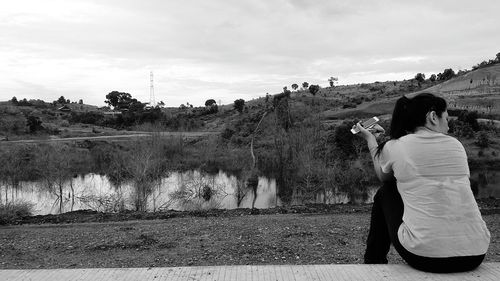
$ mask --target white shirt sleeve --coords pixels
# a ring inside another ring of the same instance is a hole
[[[379,155],[378,160],[379,158],[379,162],[382,172],[387,173],[391,173],[393,170],[393,166],[395,159],[394,154],[395,156],[394,150],[393,152],[395,145],[394,140],[389,140],[384,146],[384,147]]]
[[[462,143],[458,140],[454,138],[453,138],[463,158],[465,159],[464,164],[466,170],[467,176],[468,177],[470,178],[470,171],[467,159],[468,159],[466,151]]]

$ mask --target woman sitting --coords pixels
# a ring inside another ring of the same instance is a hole
[[[390,128],[390,140],[378,145],[375,135],[384,130],[378,124],[373,128],[374,134],[358,124],[359,134],[367,141],[377,176],[384,184],[375,194],[365,256],[365,263],[387,263],[387,256],[391,242],[402,258],[411,266],[420,270],[432,272],[458,272],[471,270],[479,266],[485,257],[490,241],[490,234],[480,212],[471,190],[469,178],[470,174],[465,149],[458,140],[448,135],[448,117],[446,100],[425,92],[410,99],[404,97],[400,98],[395,105]]]

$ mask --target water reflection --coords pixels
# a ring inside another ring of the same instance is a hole
[[[221,171],[215,175],[209,175],[203,174],[198,171],[189,171],[187,172],[173,172],[168,176],[155,183],[147,197],[145,209],[149,211],[155,211],[171,209],[176,210],[193,210],[217,208],[222,209],[251,208],[254,201],[254,208],[270,208],[283,205],[281,201],[277,196],[276,180],[260,176],[255,196],[251,189],[246,188],[246,182]],[[94,174],[89,174],[76,177],[64,184],[62,199],[55,191],[51,191],[41,182],[21,182],[19,187],[15,189],[0,186],[0,203],[19,201],[26,201],[34,204],[34,215],[55,214],[60,212],[59,200],[63,201],[61,212],[89,209],[106,212],[115,212],[135,209],[135,188],[131,182],[126,182],[116,186],[105,176]],[[471,178],[477,182],[479,192],[477,198],[500,197],[500,173],[492,171],[482,172],[481,175],[474,173]],[[347,194],[329,190],[325,192],[316,194],[308,200],[312,202],[329,204],[346,203],[350,201]],[[291,204],[303,204],[304,194],[298,194],[294,193]],[[368,199],[363,203],[370,203],[378,187],[367,187]]]
[[[147,198],[146,211],[155,211],[168,209],[179,210],[186,210],[216,208],[226,209],[243,208],[251,208],[254,196],[253,191],[245,189],[245,183],[235,177],[222,172],[215,175],[208,175],[202,174],[198,171],[190,171],[182,173],[174,172],[154,185],[151,192]],[[135,189],[131,182],[126,182],[117,186],[112,184],[107,177],[95,174],[88,174],[83,176],[79,176],[65,183],[62,199],[62,212],[86,209],[108,212],[114,212],[127,209],[135,209],[134,202]],[[46,189],[43,182],[21,182],[19,188],[15,189],[0,186],[1,202],[25,201],[33,203],[35,207],[34,214],[38,215],[59,213],[59,195]],[[255,203],[255,208],[271,208],[282,204],[276,194],[276,180],[261,177],[259,179]],[[198,191],[202,190],[207,187],[212,191],[209,200],[203,198]],[[180,191],[182,199],[178,197]]]

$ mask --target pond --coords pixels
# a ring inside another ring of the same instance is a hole
[[[241,208],[250,208],[254,199],[253,191],[244,188],[244,184],[234,176],[230,176],[223,172],[213,175],[202,174],[196,170],[186,172],[172,172],[153,187],[146,200],[146,210],[155,211],[167,209],[184,210],[214,208],[228,209]],[[134,209],[135,188],[131,182],[126,182],[117,186],[112,183],[106,176],[94,174],[80,175],[63,184],[62,212],[86,209],[109,212]],[[21,182],[18,189],[8,189],[4,186],[0,187],[0,199],[2,203],[17,201],[32,202],[34,206],[34,215],[53,214],[59,213],[60,204],[58,188],[52,191],[48,190],[43,182]],[[254,204],[255,208],[268,208],[282,205],[276,194],[276,180],[262,177],[258,180],[257,194]],[[211,198],[201,198],[197,195],[202,192],[206,185],[211,189]]]
[[[145,211],[157,211],[170,209],[177,210],[224,209],[251,208],[253,203],[255,208],[272,208],[283,204],[277,194],[276,180],[264,177],[259,177],[255,196],[252,190],[246,187],[246,182],[221,171],[214,175],[208,175],[195,170],[185,172],[172,172],[152,187],[145,201]],[[106,176],[95,174],[86,175],[78,176],[69,181],[63,183],[62,204],[61,203],[58,189],[50,191],[43,182],[21,182],[19,188],[15,189],[0,186],[0,203],[19,201],[30,202],[34,205],[34,215],[57,214],[57,213],[87,209],[106,212],[115,212],[123,210],[135,210],[136,190],[131,182],[126,182],[115,186]],[[481,173],[473,173],[471,178],[478,182],[479,192],[477,198],[500,197],[500,172],[489,171]],[[320,193],[313,196],[308,202],[333,204],[350,202],[347,194],[340,192],[330,192],[326,194]],[[367,195],[363,203],[371,203],[378,187],[367,187],[366,191]],[[293,193],[291,204],[303,204],[301,194]]]

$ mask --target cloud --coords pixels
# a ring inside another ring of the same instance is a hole
[[[73,100],[77,99],[76,94],[88,97],[85,101],[101,104],[105,95],[112,90],[126,91],[144,101],[149,101],[149,72],[154,71],[157,100],[165,99],[166,104],[177,106],[189,99],[190,103],[202,105],[208,97],[228,103],[240,97],[249,98],[281,91],[283,86],[306,81],[326,86],[328,77],[339,76],[340,84],[412,78],[416,72],[435,73],[447,68],[468,68],[482,60],[492,58],[498,51],[500,40],[495,34],[500,23],[496,14],[500,4],[493,1],[391,1],[273,0],[212,1],[183,0],[155,1],[121,0],[67,1],[59,0],[35,1],[19,0],[5,5],[0,13],[0,73],[5,80],[0,83],[0,95],[8,91],[19,96],[36,90],[28,87],[15,86],[18,80],[40,86],[40,93],[61,92]]]

